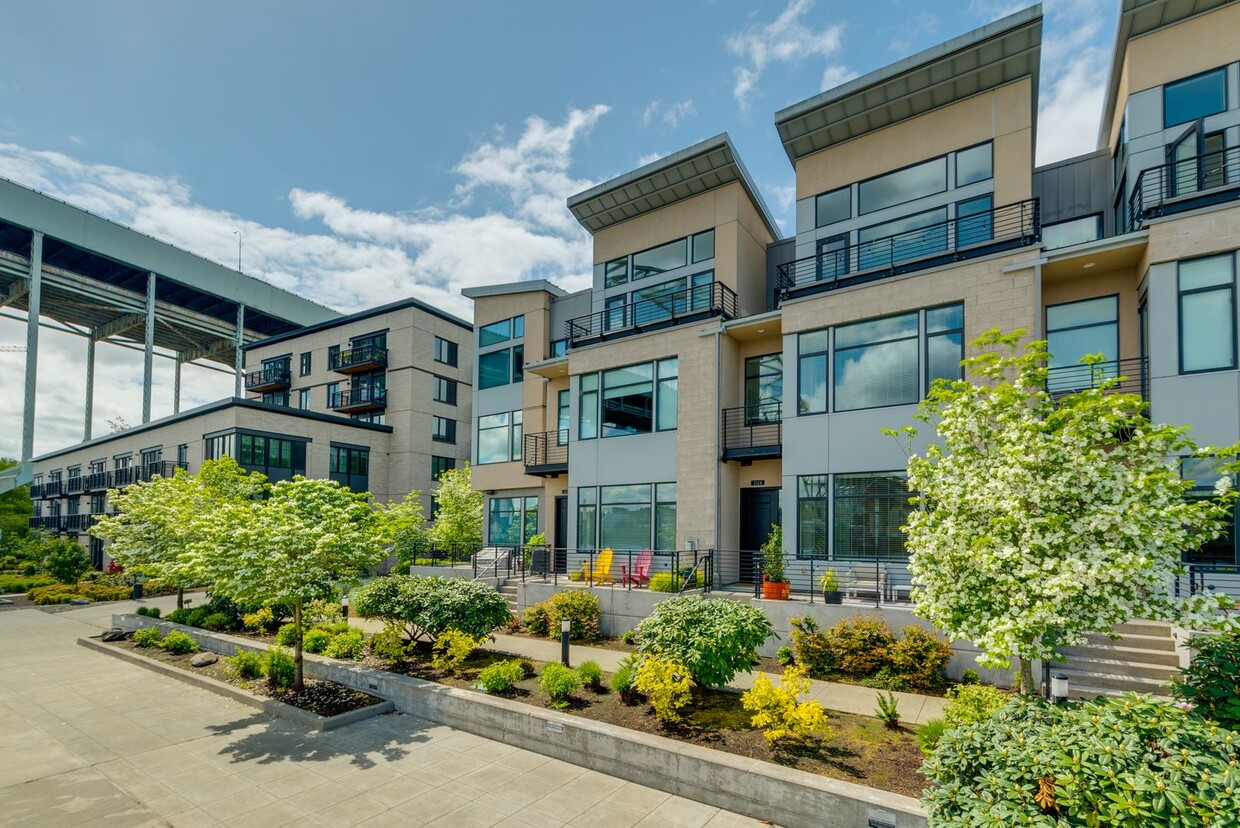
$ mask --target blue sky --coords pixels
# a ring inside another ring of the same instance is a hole
[[[43,190],[221,262],[236,264],[237,229],[242,230],[242,269],[346,312],[413,294],[468,318],[461,287],[544,276],[572,289],[588,283],[590,240],[563,206],[567,195],[716,133],[728,130],[778,221],[791,233],[793,175],[772,123],[775,110],[983,24],[1024,4],[997,0],[958,2],[783,0],[774,2],[630,3],[214,2],[210,4],[51,0],[0,7],[7,52],[0,70],[0,175]],[[1050,0],[1045,7],[1039,162],[1050,161],[1093,149],[1119,0]],[[133,415],[132,394],[100,389],[99,416]],[[43,449],[80,437],[81,426],[40,424]],[[205,374],[189,398],[203,401],[228,393],[226,380]],[[108,377],[132,391],[133,359],[117,352]],[[0,319],[0,342],[20,341],[20,326]],[[72,371],[82,347],[67,338],[61,356]],[[0,401],[0,427],[17,421],[11,402]],[[170,383],[156,398],[157,414],[171,410]]]

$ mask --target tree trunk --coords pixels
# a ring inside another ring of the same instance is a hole
[[[303,664],[302,635],[302,600],[299,596],[295,601],[294,608],[294,620],[295,630],[294,643],[295,673],[294,690],[299,693],[303,691],[304,687]]]
[[[183,609],[184,605],[184,591],[183,587],[177,587],[177,609]]]
[[[1027,695],[1034,695],[1036,692],[1033,679],[1032,661],[1023,657],[1019,657],[1019,688],[1021,692]]]

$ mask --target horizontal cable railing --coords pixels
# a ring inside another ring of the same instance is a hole
[[[334,409],[346,409],[364,406],[377,408],[386,406],[386,389],[359,388],[337,391],[330,399],[329,406]]]
[[[1134,229],[1139,229],[1146,220],[1180,209],[1189,209],[1207,203],[1240,197],[1240,145],[1227,149],[1175,161],[1145,169],[1140,173],[1129,199],[1129,222]]]
[[[784,555],[784,583],[789,584],[790,597],[800,600],[873,606],[910,604],[913,585],[905,554],[858,553],[832,560],[821,557],[800,558]],[[731,550],[714,550],[714,581],[716,589],[747,592],[759,598],[764,596],[764,555],[757,551]],[[831,581],[823,582],[829,572]]]
[[[528,468],[538,468],[552,466],[567,466],[569,435],[568,429],[523,435],[523,465]]]
[[[1047,390],[1051,395],[1060,396],[1092,388],[1096,388],[1111,380],[1117,381],[1112,390],[1118,393],[1137,394],[1148,400],[1148,360],[1145,356],[1090,364],[1078,364],[1052,367],[1047,370]]]
[[[283,367],[274,369],[266,368],[245,374],[245,386],[247,390],[271,387],[288,387],[291,381],[291,373],[288,368]]]
[[[782,445],[782,403],[777,401],[726,409],[722,413],[722,444],[726,456],[730,452],[739,455],[778,452]]]
[[[708,592],[714,588],[714,570],[711,550],[678,550],[559,548],[555,546],[527,546],[513,549],[513,569],[522,579],[588,587],[612,587],[676,593],[697,590]]]
[[[1174,585],[1174,594],[1177,598],[1212,593],[1226,594],[1236,601],[1240,601],[1240,567],[1233,562],[1215,563],[1194,563],[1184,562],[1185,573],[1176,578]]]
[[[382,367],[387,365],[388,355],[388,349],[375,346],[362,346],[343,350],[332,355],[329,368],[333,371],[339,371],[362,366]]]
[[[570,347],[585,341],[635,333],[645,330],[713,316],[731,319],[740,315],[738,295],[728,287],[718,282],[711,283],[630,302],[569,320],[565,324],[565,334]]]
[[[1041,237],[1040,208],[1038,199],[1030,199],[888,236],[853,244],[825,245],[817,254],[780,265],[777,269],[777,287],[784,298],[801,290],[835,288],[855,282],[886,277],[985,254],[994,250],[1036,243]]]

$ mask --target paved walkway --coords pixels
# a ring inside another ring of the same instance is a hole
[[[495,826],[759,826],[756,821],[411,716],[391,714],[326,733],[316,733],[207,692],[75,645],[76,639],[109,624],[112,612],[134,610],[128,602],[51,614],[33,609],[0,612],[0,824],[7,826],[262,826]],[[144,601],[169,609],[174,597]]]
[[[880,691],[864,686],[815,680],[811,680],[810,692],[805,698],[819,701],[826,709],[845,713],[874,716]],[[494,642],[486,648],[522,657],[542,661],[560,661],[560,645],[558,641],[497,634]],[[897,691],[898,709],[904,722],[917,725],[942,716],[946,698]],[[616,650],[573,644],[570,648],[570,660],[574,665],[586,661],[596,661],[606,672],[614,672],[629,653]],[[745,690],[752,688],[755,674],[742,673],[730,684],[734,689]],[[349,623],[374,633],[383,627],[380,621],[352,618]],[[779,675],[767,673],[774,684],[779,685]]]

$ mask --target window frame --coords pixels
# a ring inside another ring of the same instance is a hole
[[[443,338],[438,336],[434,336],[434,353],[433,358],[436,363],[447,365],[453,367],[457,367],[459,363],[459,348],[458,343]]]
[[[1232,370],[1237,369],[1236,276],[1236,249],[1228,252],[1190,258],[1178,261],[1176,275],[1177,301],[1177,355],[1179,375],[1190,375]],[[1184,370],[1184,296],[1212,292],[1220,292],[1224,290],[1229,291],[1231,310],[1230,325],[1231,329],[1230,366]],[[1220,284],[1186,290],[1181,289],[1183,264],[1214,258],[1225,258],[1229,261],[1230,279],[1226,285]]]
[[[441,417],[437,415],[432,415],[432,441],[448,444],[456,444],[456,420],[449,418]]]
[[[924,330],[924,317],[920,308],[915,310],[899,312],[834,326],[832,330],[830,371],[832,380],[829,384],[830,394],[830,413],[840,413],[871,410],[917,404],[924,396],[921,388],[917,388],[910,402],[888,403],[881,405],[851,407],[840,409],[838,399],[838,385],[840,381],[839,355],[880,345],[911,341],[916,344],[916,359],[920,367],[922,346],[921,341]],[[878,340],[870,340],[862,344],[839,347],[837,338],[839,329],[875,323],[912,315],[916,320],[916,330],[912,333],[897,337]],[[915,369],[915,378],[921,372]]]
[[[1170,129],[1180,125],[1198,121],[1227,111],[1229,87],[1228,66],[1224,65],[1206,70],[1163,84],[1161,100],[1164,129]],[[1223,84],[1222,95],[1222,108],[1209,112],[1201,112],[1190,118],[1173,122],[1169,120],[1167,102],[1169,90],[1187,83],[1216,73],[1221,76]]]
[[[950,186],[955,177],[949,180],[947,166],[949,153],[908,164],[902,167],[884,172],[856,182],[857,194],[856,216],[858,217],[897,207],[944,193],[953,188]],[[866,209],[862,190],[864,185],[922,166],[926,166],[936,161],[942,163],[943,181],[943,188],[930,192],[921,194],[905,200],[888,204],[872,209]]]
[[[299,358],[299,376],[307,376],[311,374],[313,365],[312,355],[313,351],[301,352]]]

